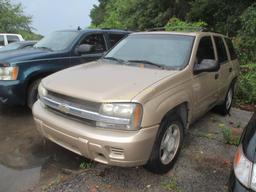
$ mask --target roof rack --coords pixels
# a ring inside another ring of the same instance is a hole
[[[191,31],[195,32],[193,31],[204,32],[209,32],[209,30],[205,27],[184,27],[178,26],[176,27],[172,27],[168,28],[169,30],[167,31],[180,31],[178,30],[182,31],[193,32]],[[166,28],[164,27],[158,27],[154,28],[148,29],[145,31],[166,31]]]

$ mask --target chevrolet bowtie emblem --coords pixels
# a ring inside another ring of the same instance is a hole
[[[60,104],[59,106],[59,110],[64,113],[69,113],[70,109],[69,109],[68,105],[64,104]]]

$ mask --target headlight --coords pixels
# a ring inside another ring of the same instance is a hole
[[[18,67],[0,67],[0,80],[16,80],[18,75]]]
[[[113,128],[129,130],[138,130],[140,127],[142,116],[142,107],[140,104],[132,103],[107,103],[101,105],[100,111],[99,113],[104,117],[102,121],[98,121],[96,124],[97,126],[102,127]],[[106,119],[108,119],[108,122],[106,122]]]
[[[238,150],[235,156],[234,165],[234,171],[237,179],[246,187],[251,189],[256,190],[256,164],[254,164],[246,158],[246,157],[243,152],[242,146],[239,146]]]
[[[41,82],[38,87],[38,93],[40,98],[43,97],[47,96],[48,92],[47,89],[44,88]]]

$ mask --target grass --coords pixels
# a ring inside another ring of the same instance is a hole
[[[240,141],[240,137],[234,136],[233,137],[232,131],[231,129],[227,127],[223,124],[220,124],[219,126],[221,129],[225,143],[232,145],[234,145],[238,146]]]
[[[79,169],[89,169],[93,167],[93,163],[91,162],[82,162],[79,167],[81,168]]]
[[[161,183],[161,187],[169,191],[178,192],[183,192],[183,190],[179,187],[175,178],[171,178],[172,179],[168,182],[165,182]]]

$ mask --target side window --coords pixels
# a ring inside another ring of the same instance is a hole
[[[233,46],[233,44],[231,40],[227,38],[225,38],[226,43],[228,47],[231,59],[232,60],[237,59],[237,56],[235,50]]]
[[[0,35],[0,46],[4,46],[5,45],[4,40],[4,36],[2,35]]]
[[[227,61],[228,59],[226,50],[222,37],[214,36],[214,39],[217,51],[218,57],[219,64],[220,63],[222,63]]]
[[[15,42],[16,42],[20,41],[18,37],[14,35],[7,35],[7,38],[8,44]]]
[[[106,46],[103,34],[91,34],[93,35],[89,35],[84,38],[80,44],[85,44],[94,45],[94,49],[93,53],[104,53],[102,52],[106,51]]]
[[[200,64],[201,63],[203,59],[210,59],[214,60],[215,58],[214,54],[214,50],[211,38],[210,36],[205,36],[207,37],[202,37],[199,44],[196,57],[197,57],[197,64]]]
[[[120,40],[124,38],[126,36],[123,34],[109,34],[110,46],[112,47],[117,44]]]

